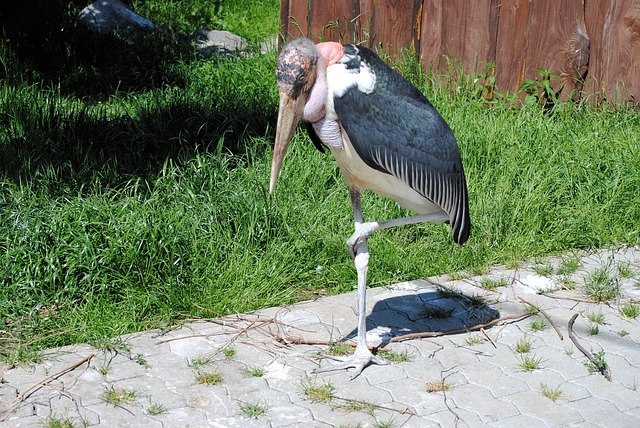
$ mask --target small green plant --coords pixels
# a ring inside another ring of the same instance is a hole
[[[236,354],[236,352],[235,348],[231,347],[225,347],[222,352],[225,358],[225,359],[229,360],[233,358]]]
[[[328,355],[341,356],[351,355],[354,351],[353,347],[343,342],[329,342],[328,348],[326,352]]]
[[[151,415],[158,415],[163,413],[167,410],[165,406],[159,403],[153,402],[152,402],[147,409],[147,413]]]
[[[240,405],[240,407],[244,415],[250,418],[257,418],[262,415],[264,415],[267,411],[268,407],[266,404],[256,403],[245,403]]]
[[[445,319],[450,317],[454,313],[454,308],[445,308],[438,306],[433,305],[425,304],[423,315],[425,318],[432,319]]]
[[[547,69],[540,68],[536,68],[539,74],[539,78],[525,80],[517,91],[526,93],[525,100],[525,104],[536,104],[546,110],[549,110],[558,104],[560,91],[554,90],[551,85],[551,80],[560,77],[556,74]]]
[[[542,358],[534,355],[528,354],[521,354],[520,358],[520,362],[519,366],[526,372],[532,371],[539,368],[541,361],[542,363]]]
[[[430,393],[439,392],[444,392],[452,390],[452,385],[444,380],[433,379],[433,380],[428,381],[426,384],[426,391]]]
[[[585,278],[584,292],[592,299],[597,302],[601,302],[617,298],[621,295],[619,282],[611,273],[611,266],[609,264],[597,269],[591,274]]]
[[[620,313],[626,317],[630,318],[634,318],[638,317],[639,314],[640,316],[640,305],[630,302],[627,303],[620,307]]]
[[[493,290],[499,287],[502,287],[507,285],[507,281],[505,278],[501,277],[502,278],[483,278],[480,282],[480,286],[485,289],[489,290]]]
[[[547,277],[552,275],[553,273],[553,266],[550,264],[546,264],[542,265],[538,265],[533,267],[533,271],[538,275]]]
[[[591,323],[588,329],[589,334],[592,335],[597,335],[599,332],[599,325],[595,323]]]
[[[547,325],[544,319],[540,318],[534,318],[530,323],[530,328],[532,332],[534,332],[541,331],[545,329]]]
[[[527,353],[531,351],[532,345],[531,341],[525,336],[525,337],[520,338],[516,344],[514,349],[516,353],[521,353],[519,354]]]
[[[570,257],[562,259],[560,263],[556,272],[557,274],[567,276],[572,274],[578,270],[581,266],[581,262],[579,257]]]
[[[608,370],[608,364],[604,358],[606,352],[602,351],[592,353],[595,360],[595,363],[589,360],[584,363],[590,373],[599,372],[604,372]]]
[[[626,263],[621,263],[617,265],[618,274],[620,278],[629,278],[633,276],[633,271],[631,267],[630,262],[624,262]]]
[[[567,276],[566,275],[561,277],[558,280],[563,289],[568,290],[575,290],[575,289],[577,285],[576,281],[572,280]]]
[[[616,333],[621,337],[624,337],[630,334],[630,333],[624,330],[621,330]]]
[[[212,357],[208,356],[200,356],[192,359],[188,362],[188,366],[194,370],[198,370],[207,365],[211,364],[213,360]]]
[[[69,418],[63,417],[50,416],[45,422],[45,428],[77,428],[73,421]]]
[[[481,335],[477,334],[470,334],[465,340],[466,343],[471,346],[482,344],[485,340]]]
[[[387,360],[394,363],[407,362],[411,360],[411,357],[407,350],[400,352],[391,351],[378,354],[386,360]]]
[[[373,425],[374,427],[375,428],[392,428],[394,424],[394,422],[393,418],[391,418],[387,421],[375,421],[377,422]]]
[[[364,412],[368,414],[373,415],[378,406],[363,400],[359,400],[347,399],[344,405],[339,406],[340,409],[349,412]]]
[[[105,402],[112,405],[117,406],[121,406],[125,404],[129,403],[133,401],[137,398],[138,394],[136,391],[129,391],[125,389],[116,389],[115,387],[111,386],[104,391],[102,397]]]
[[[330,381],[326,381],[320,385],[317,385],[310,377],[306,376],[301,381],[303,387],[303,391],[305,395],[309,399],[314,402],[330,402],[334,397],[334,387]]]
[[[530,315],[535,315],[539,313],[540,311],[541,310],[537,307],[533,305],[529,304],[527,304],[525,308],[525,312]]]
[[[146,368],[150,368],[150,366],[142,354],[138,353],[131,358],[136,362],[136,363]]]
[[[554,401],[558,399],[562,396],[562,391],[559,386],[558,386],[554,388],[550,387],[543,383],[541,383],[541,385],[542,395]]]
[[[207,385],[215,385],[223,381],[223,379],[221,374],[217,372],[198,372],[195,377],[197,383]]]
[[[262,368],[256,367],[248,367],[244,369],[243,370],[243,375],[246,377],[260,377],[264,376],[265,372]]]
[[[605,318],[604,314],[600,311],[596,312],[590,312],[585,314],[586,318],[590,321],[595,324],[599,324],[600,325],[605,323]]]

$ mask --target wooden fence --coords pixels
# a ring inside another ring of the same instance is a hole
[[[419,55],[424,65],[443,72],[447,57],[461,62],[467,74],[476,74],[482,71],[487,63],[493,63],[498,90],[516,91],[526,79],[540,78],[538,67],[561,76],[552,80],[552,86],[563,99],[597,95],[591,99],[604,97],[617,103],[623,100],[640,101],[640,0],[281,0],[281,33],[288,39],[304,35],[317,41],[324,40],[360,43],[373,48],[383,46],[392,53],[407,48]]]

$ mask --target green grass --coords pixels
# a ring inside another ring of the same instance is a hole
[[[288,304],[325,290],[332,294],[350,291],[356,275],[344,243],[354,227],[346,186],[331,155],[318,153],[301,131],[294,137],[274,196],[268,196],[267,185],[278,103],[274,76],[275,54],[215,59],[198,58],[187,46],[188,33],[200,26],[236,31],[253,43],[278,32],[278,2],[216,1],[191,0],[184,2],[133,2],[138,11],[158,23],[169,22],[175,30],[173,39],[154,33],[134,47],[121,41],[102,59],[93,48],[76,54],[72,18],[84,4],[72,2],[59,27],[48,32],[48,47],[34,56],[21,32],[0,43],[0,331],[0,355],[14,364],[37,357],[39,349],[79,342],[91,342],[133,331],[164,326],[185,318],[250,311],[265,306]],[[575,249],[639,243],[640,215],[640,118],[636,110],[559,104],[547,112],[532,103],[519,108],[498,100],[489,109],[471,86],[472,77],[432,76],[404,58],[396,62],[405,75],[416,83],[449,122],[458,138],[468,180],[473,231],[470,241],[461,248],[452,244],[448,226],[426,224],[387,230],[371,237],[369,283],[373,286],[445,273],[486,271],[488,266]],[[393,202],[364,193],[363,206],[365,218],[380,220],[408,214]]]

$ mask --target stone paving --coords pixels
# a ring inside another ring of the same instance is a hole
[[[368,290],[368,338],[391,363],[367,368],[353,381],[347,371],[314,374],[312,369],[332,363],[322,355],[329,350],[326,341],[338,342],[354,336],[356,292],[251,313],[195,322],[166,331],[150,331],[123,336],[97,349],[84,344],[47,351],[44,363],[29,367],[4,368],[0,385],[0,427],[94,426],[119,427],[457,427],[559,427],[640,427],[640,317],[632,317],[640,308],[640,248],[622,248],[591,253],[572,253],[511,268],[497,267],[480,276],[457,279],[437,277]],[[579,344],[599,363],[606,363],[611,381],[575,346],[568,334],[568,323],[573,314],[578,314],[572,329]],[[585,292],[587,286],[601,292],[620,290],[622,296],[596,305]],[[332,353],[345,348],[334,345]],[[531,307],[543,310],[534,315]],[[400,342],[398,337],[413,334]],[[472,327],[487,324],[482,330]]]

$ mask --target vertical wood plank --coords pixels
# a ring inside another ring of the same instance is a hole
[[[529,6],[529,0],[503,0],[500,8],[500,12],[498,22],[498,33],[496,47],[496,80],[498,88],[503,91],[516,89],[520,86],[520,82],[524,81],[524,75],[526,67],[525,59],[526,45],[526,40],[525,36]]]
[[[462,61],[466,73],[471,74],[484,67],[484,62],[495,62],[498,14],[500,4],[499,0],[476,0],[472,2],[437,0],[427,0],[424,5],[421,28],[422,28],[421,53],[423,60],[440,70],[444,68],[443,57],[448,56],[457,61]]]
[[[370,25],[374,32],[371,38],[371,44],[374,48],[380,44],[392,54],[394,54],[405,48],[410,48],[417,49],[418,42],[416,33],[418,25],[416,17],[423,0],[387,0],[385,1],[373,1],[371,4],[373,5]]]
[[[586,6],[586,21],[587,31],[591,37],[591,59],[589,64],[588,81],[588,88],[591,92],[600,93],[616,104],[620,104],[626,98],[640,102],[640,0],[612,0],[607,2],[597,2],[587,1]]]

